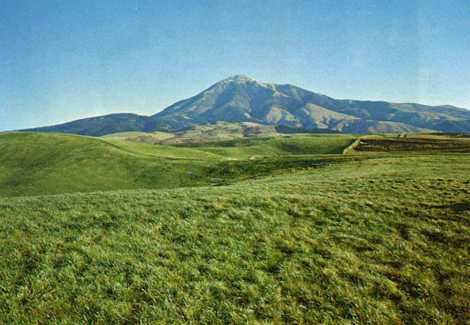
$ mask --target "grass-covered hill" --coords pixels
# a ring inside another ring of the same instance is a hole
[[[0,135],[0,196],[18,196],[129,189],[152,188],[168,188],[205,185],[217,182],[232,182],[240,178],[253,177],[288,168],[313,164],[315,159],[301,155],[337,154],[354,141],[353,137],[342,135],[302,135],[264,139],[239,140],[212,143],[208,146],[190,147],[163,145],[154,145],[124,141],[117,139],[104,139],[52,133],[7,133]],[[247,158],[258,159],[256,165]],[[243,160],[237,164],[232,160]]]
[[[197,128],[186,131],[199,136],[200,143],[151,144],[132,138],[136,132],[97,138],[51,133],[0,133],[0,323],[117,323],[208,323],[212,324],[241,323],[464,324],[469,320],[470,290],[470,141],[468,134],[397,134],[358,136],[339,134],[296,134],[267,137],[233,137],[241,131],[231,125],[220,125],[206,129]],[[162,139],[169,135],[161,133],[154,135]]]
[[[58,134],[22,133],[12,133],[0,135],[0,195],[35,195],[71,192],[139,188],[153,188],[182,186],[186,184],[186,172],[198,167],[197,163],[186,161],[189,156],[193,159],[205,159],[211,155],[200,151],[191,150],[189,155],[186,149],[170,148],[141,148],[137,145],[131,147],[104,141],[100,139]]]
[[[299,324],[333,323],[348,324],[465,324],[469,320],[470,274],[470,156],[465,153],[411,154],[401,155],[390,154],[350,155],[329,164],[294,169],[272,176],[247,180],[228,186],[65,194],[34,197],[0,198],[0,323],[95,323],[240,324],[288,323]],[[101,140],[53,135],[2,135],[1,153],[10,152],[2,157],[2,191],[15,183],[4,183],[5,176],[18,168],[32,169],[27,182],[47,176],[47,170],[61,167],[63,178],[72,177],[75,183],[87,178],[96,185],[100,179],[115,185],[131,175],[131,170],[143,165],[146,172],[158,167],[140,156],[153,154],[150,149],[118,148]],[[44,191],[57,192],[66,181],[57,177],[34,183]],[[185,148],[171,148],[173,156],[188,154]],[[80,173],[74,166],[87,166]],[[213,159],[202,153],[199,159]],[[251,160],[226,161],[238,163]],[[258,166],[256,159],[250,166]],[[122,172],[112,176],[121,167]]]

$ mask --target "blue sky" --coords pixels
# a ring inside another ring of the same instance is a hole
[[[236,0],[173,0],[169,1],[151,0],[80,0],[76,1],[44,0],[0,0],[0,130],[14,129],[45,125],[85,117],[116,112],[155,113],[176,101],[193,95],[219,80],[235,74],[246,74],[262,81],[293,84],[338,98],[379,99],[401,102],[419,102],[427,104],[451,104],[470,108],[470,2],[466,0],[390,0],[386,1],[368,0]]]

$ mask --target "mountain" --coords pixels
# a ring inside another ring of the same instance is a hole
[[[25,131],[55,132],[59,132],[83,135],[96,136],[100,136],[113,133],[132,131],[146,131],[150,119],[146,116],[142,116],[135,114],[112,114],[103,116],[82,119],[62,124],[52,126],[29,129]]]
[[[382,101],[341,100],[306,90],[293,85],[263,83],[242,75],[237,75],[221,81],[193,97],[178,102],[152,116],[141,116],[133,114],[117,114],[81,120],[55,126],[33,129],[33,131],[53,131],[96,136],[125,131],[175,131],[209,123],[224,122],[250,122],[294,128],[328,130],[352,133],[440,131],[445,132],[470,132],[470,110],[449,106],[432,106],[410,103],[393,103]]]

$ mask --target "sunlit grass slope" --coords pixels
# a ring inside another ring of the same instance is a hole
[[[218,144],[214,147],[190,147],[163,145],[154,145],[109,139],[105,139],[50,133],[8,133],[0,135],[0,196],[20,196],[124,189],[155,188],[169,188],[210,184],[215,176],[223,181],[235,181],[235,177],[244,174],[245,169],[250,169],[250,177],[258,175],[258,165],[265,171],[261,174],[266,174],[266,165],[262,161],[258,164],[247,160],[243,163],[230,168],[238,168],[240,172],[235,172],[225,175],[220,172],[229,160],[243,160],[256,155],[282,156],[269,161],[268,172],[309,164],[307,160],[316,158],[288,159],[287,163],[283,162],[286,156],[306,154],[318,154],[338,152],[352,141],[351,137],[339,136],[335,138],[315,136],[296,136],[279,139],[262,139]]]
[[[299,155],[312,154],[341,154],[343,150],[353,142],[355,138],[351,135],[333,134],[300,134],[290,136],[276,137],[256,139],[257,138],[245,139],[240,139],[228,141],[202,144],[194,144],[193,147],[198,148],[203,151],[221,155],[225,157],[231,157],[239,159],[244,159],[263,156]]]
[[[303,324],[330,323],[355,324],[463,324],[469,320],[470,274],[470,156],[463,154],[400,157],[386,156],[348,161],[228,186],[60,195],[31,198],[0,198],[0,323],[166,323],[170,324],[185,323],[292,323]]]
[[[189,178],[187,172],[200,168],[197,159],[207,159],[210,155],[196,151],[179,148],[141,148],[137,145],[130,148],[124,145],[121,146],[95,138],[58,134],[20,133],[0,135],[0,195],[33,195],[83,191],[107,190],[116,189],[174,187],[192,184],[197,185],[197,181]]]

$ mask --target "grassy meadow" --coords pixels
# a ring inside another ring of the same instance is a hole
[[[396,135],[359,138],[351,135],[296,135],[222,141],[201,144],[155,145],[112,139],[36,133],[11,133],[0,135],[0,323],[99,323],[130,324],[134,323],[277,324],[466,324],[470,319],[470,153],[468,138],[420,136],[418,141]]]
[[[152,145],[145,143],[48,133],[7,133],[0,136],[0,196],[24,196],[96,191],[149,188],[150,189],[210,185],[215,178],[230,182],[236,181],[232,176],[242,174],[247,167],[256,175],[258,167],[263,165],[262,161],[267,160],[269,165],[268,171],[295,167],[298,160],[301,167],[305,164],[305,158],[298,159],[302,155],[310,155],[340,152],[354,140],[351,136],[334,137],[330,136],[299,136],[276,138],[235,140],[227,142],[214,142],[205,146]],[[230,161],[241,162],[239,172],[223,176],[220,172],[231,166]],[[253,164],[248,158],[261,158],[261,164]]]

